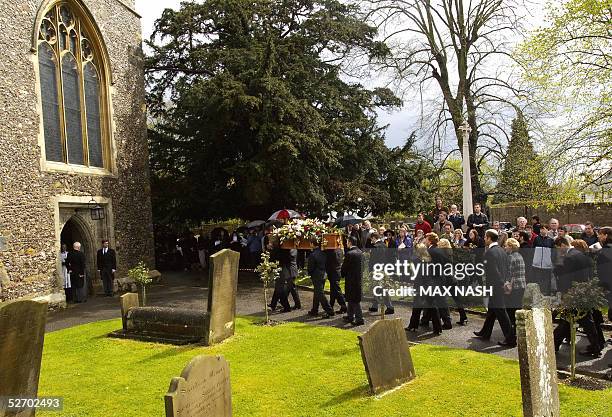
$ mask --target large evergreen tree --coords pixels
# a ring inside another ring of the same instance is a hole
[[[150,45],[154,51],[148,61],[149,105],[153,119],[151,137],[151,163],[153,175],[155,217],[161,222],[233,216],[261,217],[279,207],[298,208],[316,215],[362,196],[362,203],[377,213],[389,209],[393,202],[388,181],[390,169],[397,184],[397,162],[384,143],[384,130],[376,124],[375,108],[399,106],[402,102],[387,89],[368,89],[340,78],[342,59],[356,54],[379,55],[388,52],[383,44],[373,41],[377,30],[357,18],[356,7],[334,0],[208,0],[201,3],[183,2],[179,11],[166,9],[158,21]]]
[[[546,197],[549,187],[545,173],[542,159],[535,150],[529,138],[527,122],[520,111],[511,126],[511,135],[503,169],[501,173],[501,178],[497,186],[494,199],[495,203],[536,200],[541,200]]]

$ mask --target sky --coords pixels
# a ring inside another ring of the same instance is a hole
[[[386,134],[386,144],[390,147],[399,146],[403,145],[405,140],[414,129],[418,127],[419,117],[421,111],[419,101],[408,96],[404,96],[404,107],[398,110],[389,112],[382,110],[378,112],[378,121],[380,125],[389,125]],[[171,8],[176,9],[180,7],[180,0],[136,0],[135,3],[137,12],[143,17],[141,18],[143,39],[148,39],[152,33],[155,20],[161,16],[162,11],[166,8]],[[529,19],[529,26],[541,21],[543,8],[536,6],[544,4],[546,0],[524,0],[531,4],[531,11],[532,15]],[[377,84],[375,79],[366,81],[369,87]],[[438,94],[439,90],[434,92]]]

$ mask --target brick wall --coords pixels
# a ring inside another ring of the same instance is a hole
[[[490,213],[493,220],[508,221],[516,225],[516,217],[523,216],[529,219],[534,215],[538,215],[542,222],[546,222],[551,218],[557,218],[561,224],[568,224],[575,223],[582,224],[587,221],[591,221],[597,226],[612,226],[612,203],[580,203],[582,204],[565,205],[555,209],[549,209],[545,207],[533,207],[522,205],[495,207],[490,208]]]

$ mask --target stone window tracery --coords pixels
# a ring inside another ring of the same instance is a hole
[[[43,129],[46,161],[99,168],[108,168],[109,136],[107,88],[101,46],[96,44],[96,38],[91,36],[94,29],[69,1],[61,1],[54,4],[45,14],[39,27],[38,40],[38,64],[42,109]]]

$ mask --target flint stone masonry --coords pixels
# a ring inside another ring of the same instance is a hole
[[[47,311],[47,304],[29,300],[17,300],[0,305],[0,417],[34,417],[34,409],[16,412],[6,410],[6,405],[2,403],[7,397],[20,398],[37,396]]]
[[[230,374],[229,365],[223,356],[207,356],[201,355],[194,358],[185,368],[180,376],[172,379],[168,392],[165,396],[165,403],[166,417],[232,417]]]
[[[31,51],[31,42],[35,19],[43,0],[0,1],[0,44],[4,50],[0,68],[0,196],[0,235],[7,238],[4,248],[0,250],[0,263],[5,269],[11,285],[2,285],[0,301],[27,296],[37,296],[63,292],[59,274],[59,237],[56,233],[56,205],[51,198],[58,196],[105,197],[112,201],[113,221],[108,218],[98,225],[115,231],[111,243],[117,251],[118,263],[117,275],[122,276],[141,259],[153,266],[153,246],[147,140],[146,131],[143,60],[140,21],[137,15],[129,9],[135,3],[131,0],[124,0],[124,4],[117,0],[81,0],[91,13],[100,30],[108,52],[113,83],[110,87],[113,150],[115,155],[116,171],[108,176],[41,170],[41,150],[39,144],[39,135],[42,129],[35,71],[37,64],[36,54]],[[95,230],[91,232],[94,239],[100,239]]]
[[[391,320],[378,320],[362,335],[358,336],[363,361],[371,391],[377,394],[403,384],[415,378],[416,374],[410,353],[405,331],[400,318]]]
[[[556,360],[553,339],[553,328],[550,308],[537,308],[529,310],[520,310],[516,311],[517,342],[520,370],[522,395],[523,413],[524,417],[560,417],[559,397],[557,381]]]

